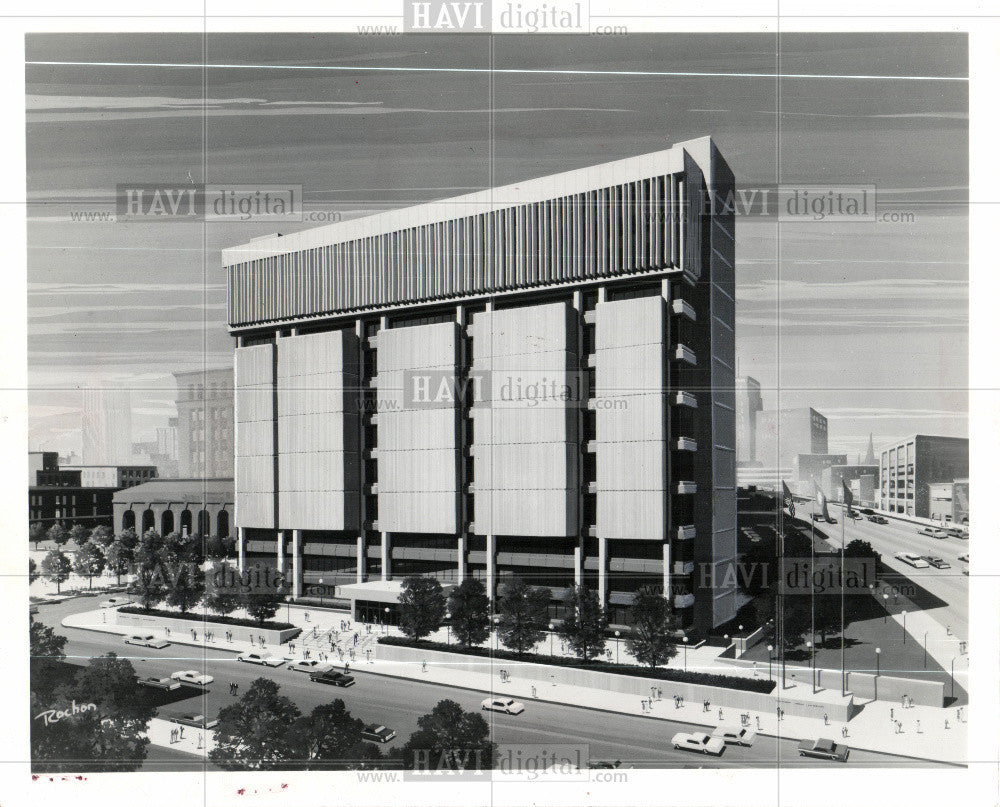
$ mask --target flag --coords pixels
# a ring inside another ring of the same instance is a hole
[[[845,480],[842,480],[843,495],[843,499],[847,512],[849,513],[853,504],[853,495]]]
[[[794,501],[792,495],[785,482],[782,480],[782,486],[783,506],[788,508],[790,516],[794,517],[795,515]]]
[[[816,501],[820,508],[820,511],[825,521],[831,522],[831,520],[827,505],[827,497],[818,484],[814,482],[816,493]]]

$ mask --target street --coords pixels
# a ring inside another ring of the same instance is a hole
[[[266,668],[237,662],[235,654],[214,648],[199,651],[189,646],[172,645],[159,651],[126,645],[115,635],[61,627],[60,622],[64,615],[94,608],[92,597],[42,606],[36,617],[69,638],[65,651],[68,661],[84,665],[89,658],[112,651],[131,660],[140,676],[168,676],[179,669],[196,668],[216,678],[208,690],[160,707],[161,718],[196,712],[215,718],[221,708],[237,700],[229,694],[228,683],[236,682],[242,695],[257,677],[269,677],[279,683],[282,694],[292,699],[303,712],[341,697],[353,715],[369,722],[379,722],[397,731],[397,738],[388,747],[402,745],[417,727],[417,718],[429,712],[440,699],[454,699],[466,710],[479,711],[484,693],[365,673],[363,662],[352,668],[358,682],[347,690],[311,682],[307,674],[280,668]],[[707,757],[673,749],[669,740],[676,731],[701,731],[686,723],[658,720],[529,700],[526,711],[519,716],[483,713],[492,727],[494,742],[508,744],[586,744],[592,760],[621,760],[623,764],[646,767],[730,767],[821,766],[830,764],[798,757],[796,740],[759,737],[751,749],[729,747],[721,758]],[[865,751],[854,750],[847,764],[855,766],[926,766],[932,763]],[[169,769],[169,761],[157,753],[156,770]],[[193,757],[191,766],[180,769],[201,769],[202,762]],[[669,710],[670,700],[657,703],[656,710]]]

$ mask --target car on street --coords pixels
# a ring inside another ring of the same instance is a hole
[[[756,732],[748,728],[734,726],[730,727],[721,726],[712,731],[712,737],[721,739],[727,744],[751,747],[756,736]]]
[[[818,758],[844,762],[848,760],[850,748],[842,744],[838,744],[831,740],[822,738],[815,740],[802,739],[798,746],[798,752],[800,756]]]
[[[919,534],[938,539],[944,539],[948,537],[948,533],[943,529],[932,527],[923,527],[917,531]]]
[[[693,733],[681,733],[674,734],[671,741],[673,748],[679,750],[686,750],[719,756],[725,752],[726,744],[723,739],[699,732]]]
[[[148,677],[137,679],[138,686],[142,686],[170,691],[178,689],[181,685],[179,682],[167,677],[161,678],[152,676]]]
[[[495,711],[513,715],[521,714],[525,709],[524,704],[510,698],[488,698],[482,701],[481,706],[483,710]]]
[[[295,662],[288,665],[288,670],[311,673],[318,672],[325,672],[332,669],[331,665],[326,664],[314,659],[308,659]]]
[[[355,682],[355,677],[331,669],[326,671],[316,672],[310,674],[310,680],[314,682],[321,683],[343,687],[352,686]]]
[[[151,633],[139,633],[126,636],[124,640],[125,644],[130,644],[157,649],[161,649],[169,646],[170,642]]]
[[[200,673],[196,670],[186,670],[175,672],[171,674],[171,678],[182,683],[191,684],[198,686],[206,686],[214,681],[214,677],[210,675]]]
[[[254,652],[245,652],[237,655],[237,661],[274,667],[278,667],[285,663],[285,659],[281,657],[275,657],[269,654],[265,654]]]
[[[967,528],[959,527],[946,528],[946,532],[951,536],[964,540],[968,540],[969,536],[969,532]]]
[[[847,517],[853,520],[857,521],[862,519],[862,514],[858,511],[852,511],[847,512]]]
[[[929,566],[928,562],[921,556],[913,553],[903,552],[898,552],[893,556],[897,559],[915,568],[928,568]]]
[[[383,744],[389,742],[396,737],[396,732],[383,725],[371,723],[364,726],[361,733],[361,738],[366,741]]]
[[[884,525],[889,523],[888,519],[880,515],[873,514],[868,516],[868,521],[877,524]]]
[[[969,554],[966,554],[958,556],[958,560],[961,561],[968,563],[969,561]]]
[[[211,729],[218,725],[218,719],[208,719],[202,714],[187,713],[179,717],[168,717],[167,719],[171,722],[200,729]]]
[[[859,511],[862,515],[869,516],[875,515],[875,511],[870,508],[860,508]]]
[[[942,558],[928,555],[922,557],[931,566],[938,569],[950,569],[951,565]]]
[[[127,597],[120,597],[110,597],[100,603],[100,608],[113,608],[128,604],[129,601]]]

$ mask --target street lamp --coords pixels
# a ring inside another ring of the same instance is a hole
[[[390,609],[387,605],[384,609],[385,616],[384,620],[385,628],[385,632],[388,636],[389,618]]]
[[[620,631],[615,629],[616,645],[616,664],[620,663],[619,662],[619,643]]]
[[[884,592],[882,596],[884,601],[884,624],[887,624],[888,608],[888,594]]]
[[[902,619],[903,643],[905,646],[906,640],[906,615],[907,613],[905,609],[902,612]]]
[[[494,632],[493,630],[494,638],[494,650],[498,650],[498,628],[500,620],[499,616],[493,616]]]
[[[767,647],[768,653],[769,675],[769,680],[773,680],[772,673],[772,665],[773,655],[774,646],[769,644]]]
[[[807,648],[809,649],[811,657],[812,675],[812,682],[813,694],[816,694],[816,677],[815,654],[813,641],[807,641]]]
[[[685,634],[682,639],[684,648],[684,670],[687,671],[687,648],[688,638]]]
[[[925,631],[923,643],[924,643],[924,654],[923,665],[926,670],[927,666],[927,639],[929,631]]]
[[[881,650],[880,646],[875,648],[876,660],[876,675],[874,683],[874,689],[875,701],[878,697],[877,692],[878,682],[878,678],[880,674],[880,658]]]
[[[553,655],[553,649],[554,627],[554,623],[549,622],[548,628],[550,633],[550,659]]]

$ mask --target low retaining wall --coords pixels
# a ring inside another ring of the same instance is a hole
[[[905,694],[916,705],[923,705],[941,708],[945,702],[945,682],[883,675],[876,676],[870,673],[849,671],[847,675],[847,691],[860,698],[899,702]],[[841,687],[841,675],[839,670],[816,669],[816,685],[821,688],[839,691]],[[788,680],[809,685],[812,680],[812,668],[786,665],[786,676]],[[751,669],[753,662],[741,659],[728,659],[720,658],[719,663]],[[781,666],[779,662],[771,662],[772,676],[781,683]],[[762,674],[766,674],[768,663],[757,661],[757,668]]]
[[[786,714],[821,719],[826,713],[831,720],[843,722],[849,721],[857,711],[850,700],[829,704],[780,696],[780,690],[767,694],[675,681],[620,675],[577,668],[487,658],[394,645],[377,644],[376,656],[381,660],[418,664],[425,661],[435,666],[478,673],[491,673],[503,668],[513,677],[549,684],[553,682],[639,697],[649,697],[651,687],[658,687],[666,700],[677,695],[692,703],[710,702],[712,709],[724,707],[773,713],[779,704]]]
[[[234,641],[250,642],[252,636],[255,643],[259,637],[263,635],[266,645],[278,645],[293,639],[302,632],[300,628],[292,628],[280,630],[233,625],[209,620],[196,622],[189,619],[174,619],[166,617],[125,613],[114,610],[116,616],[114,624],[147,629],[158,634],[163,634],[165,629],[187,636],[191,635],[192,630],[196,631],[198,636],[202,636],[205,630],[210,630],[220,639],[230,632]]]

